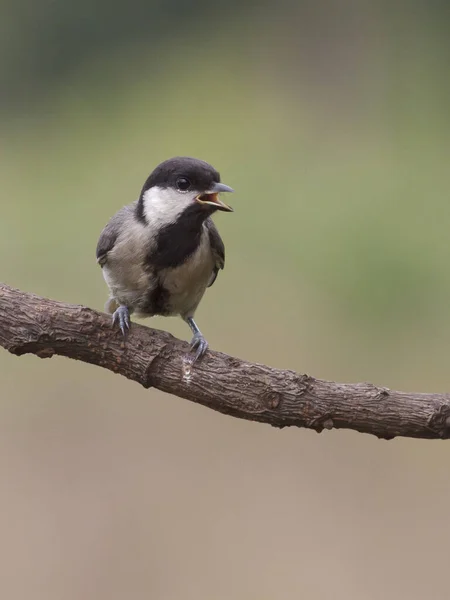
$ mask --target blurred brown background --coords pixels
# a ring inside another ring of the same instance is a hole
[[[0,279],[14,286],[65,301],[103,308],[107,291],[94,256],[98,236],[109,215],[135,198],[150,170],[160,161],[176,154],[193,155],[213,163],[236,192],[233,198],[234,214],[215,218],[227,245],[227,267],[202,303],[197,319],[212,347],[241,357],[340,381],[370,381],[393,388],[420,391],[450,391],[450,257],[449,4],[436,1],[383,2],[341,1],[257,3],[227,2],[111,2],[3,0],[0,9],[0,140],[1,162]],[[139,386],[96,368],[62,359],[16,358],[0,351],[0,595],[8,600],[225,599],[448,599],[450,442],[398,440],[385,442],[351,432],[283,430],[237,420]],[[150,323],[188,339],[189,331],[181,321],[156,319]]]

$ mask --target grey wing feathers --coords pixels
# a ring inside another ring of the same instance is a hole
[[[208,287],[210,287],[215,281],[217,277],[219,270],[224,268],[225,262],[225,249],[224,244],[217,229],[215,225],[211,219],[207,219],[207,221],[205,222],[209,235],[210,244],[215,263],[215,267],[212,274]]]
[[[97,246],[96,252],[97,262],[102,266],[104,265],[107,259],[107,255],[111,250],[113,248],[118,236],[117,230],[108,223],[103,230],[100,236]]]
[[[134,215],[135,203],[131,205],[125,206],[112,217],[103,230],[98,241],[96,252],[97,262],[103,267],[107,260],[108,253],[112,250],[123,227],[123,224]]]

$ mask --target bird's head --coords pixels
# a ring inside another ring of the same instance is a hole
[[[198,159],[187,157],[176,157],[167,160],[158,165],[150,175],[144,185],[138,203],[138,212],[144,220],[149,222],[157,220],[168,222],[173,222],[186,211],[203,214],[205,218],[217,210],[230,212],[234,210],[222,201],[218,195],[222,192],[233,192],[232,188],[220,182],[220,175],[210,164]]]

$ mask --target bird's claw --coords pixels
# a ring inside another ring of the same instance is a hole
[[[190,346],[191,351],[194,352],[195,350],[195,355],[193,361],[194,362],[203,357],[206,352],[208,348],[208,343],[201,333],[195,333],[191,341]]]
[[[112,316],[112,323],[114,326],[117,321],[119,323],[120,329],[125,338],[127,333],[130,327],[130,317],[128,307],[120,305],[115,311]]]

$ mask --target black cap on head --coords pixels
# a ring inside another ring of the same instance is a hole
[[[189,157],[176,157],[167,160],[158,165],[150,175],[144,185],[142,193],[155,186],[163,188],[172,188],[184,191],[194,190],[200,192],[205,192],[213,188],[215,183],[220,183],[220,175],[211,165],[204,161]]]

